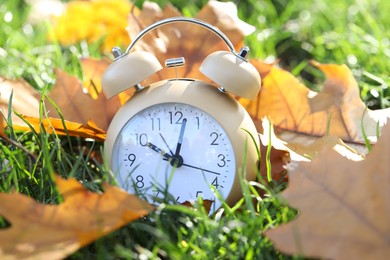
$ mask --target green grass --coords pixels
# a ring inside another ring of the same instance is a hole
[[[249,0],[238,2],[239,17],[257,28],[255,33],[247,37],[246,42],[251,48],[251,57],[272,61],[280,58],[280,65],[289,70],[312,88],[319,89],[323,78],[321,73],[309,65],[309,60],[314,59],[323,63],[346,63],[352,70],[359,83],[362,99],[372,108],[381,108],[389,106],[390,31],[390,19],[386,13],[390,8],[390,2],[385,0],[337,1],[280,0],[268,1]],[[78,251],[69,259],[108,259],[152,257],[156,258],[233,259],[289,259],[274,249],[271,242],[263,237],[262,232],[271,226],[278,225],[294,218],[297,213],[285,205],[275,194],[285,187],[280,183],[243,183],[245,198],[252,197],[254,203],[246,203],[243,198],[237,207],[225,207],[224,214],[210,217],[199,206],[196,210],[176,205],[169,205],[169,201],[148,217],[132,223],[121,229]],[[15,190],[24,193],[44,203],[59,203],[61,199],[52,181],[55,173],[82,180],[85,186],[94,191],[100,190],[102,181],[112,182],[110,174],[92,155],[91,151],[101,151],[102,143],[87,141],[79,138],[61,137],[55,135],[18,132],[14,131],[9,120],[8,135],[12,141],[0,139],[0,192]],[[2,0],[0,6],[0,76],[8,78],[24,78],[38,90],[51,87],[55,78],[53,69],[59,67],[72,74],[82,77],[78,60],[85,55],[99,57],[98,46],[84,43],[66,47],[47,41],[47,33],[50,27],[47,23],[32,25],[27,22],[29,7],[21,0]],[[173,1],[186,15],[195,15],[206,1]],[[0,220],[0,226],[4,227],[9,224],[4,220]],[[168,1],[159,1],[162,6]],[[41,114],[45,112],[42,105]]]

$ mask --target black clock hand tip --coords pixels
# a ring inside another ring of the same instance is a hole
[[[159,148],[155,145],[149,142],[148,143],[147,141],[146,146],[150,148],[157,153],[161,154],[160,155],[168,160],[171,160],[172,158],[172,156],[167,153],[163,150]]]
[[[177,146],[176,147],[175,156],[179,156],[180,154],[181,147],[183,142],[183,138],[185,129],[186,128],[187,118],[183,118],[180,130]]]

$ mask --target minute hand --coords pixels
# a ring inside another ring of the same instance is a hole
[[[176,147],[175,156],[179,156],[180,154],[180,152],[183,141],[184,132],[186,127],[187,120],[185,117],[182,121],[181,127],[179,135],[178,142]]]
[[[218,175],[220,175],[220,173],[213,171],[201,168],[202,167],[198,167],[190,165],[183,163],[182,166],[184,166],[200,170],[206,172],[212,173]]]

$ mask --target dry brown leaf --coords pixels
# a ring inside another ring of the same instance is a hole
[[[86,124],[82,124],[73,122],[65,121],[64,122],[60,119],[56,118],[45,118],[41,120],[38,118],[26,116],[23,116],[24,119],[31,124],[31,125],[38,134],[41,130],[41,126],[44,128],[46,132],[51,134],[55,133],[59,135],[65,135],[81,137],[86,138],[92,138],[98,141],[104,142],[106,136],[106,132],[98,127],[96,125],[93,121],[89,120]],[[19,126],[15,125],[13,129],[26,131],[30,131],[32,130],[28,127]]]
[[[299,212],[298,218],[273,230],[266,231],[266,235],[274,242],[277,249],[287,254],[297,254],[307,257],[315,257],[327,259],[387,259],[390,255],[390,162],[388,157],[390,153],[390,123],[383,128],[379,141],[364,161],[355,162],[347,159],[328,147],[321,152],[316,159],[311,162],[300,162],[290,167],[289,172],[289,187],[281,194],[293,208],[297,208]]]
[[[338,137],[331,135],[327,135],[320,137],[306,135],[285,131],[279,131],[275,134],[273,126],[267,118],[264,118],[262,122],[262,128],[259,135],[262,144],[266,147],[269,143],[276,149],[287,152],[292,161],[309,161],[317,157],[319,153],[325,146],[329,146],[342,155],[347,158],[357,161],[364,159],[365,157],[364,153],[360,153],[345,143]]]
[[[293,132],[315,136],[324,136],[326,133],[340,137],[343,141],[364,143],[364,140],[361,126],[363,123],[366,134],[375,141],[377,121],[381,126],[390,116],[390,109],[386,109],[373,111],[367,108],[359,96],[359,91],[357,83],[348,67],[344,65],[336,65],[332,64],[326,65],[315,63],[325,74],[327,78],[322,92],[316,93],[310,90],[305,86],[296,78],[288,72],[276,67],[272,67],[269,73],[263,79],[263,85],[257,100],[253,102],[243,101],[242,102],[254,119],[258,121],[265,117],[269,117],[277,128]]]
[[[0,111],[6,118],[8,114],[9,99],[13,91],[12,109],[18,113],[38,117],[39,113],[39,98],[35,96],[37,92],[32,86],[22,79],[14,80],[8,80],[0,77]],[[22,120],[18,117],[12,113],[12,120],[14,124],[24,124]]]
[[[360,91],[357,82],[349,68],[345,65],[325,64],[321,64],[317,62],[312,62],[312,64],[319,68],[325,75],[327,79],[325,81],[323,90],[315,96],[309,99],[310,108],[313,113],[320,111],[330,111],[333,109],[337,109],[337,111],[331,115],[339,113],[343,123],[345,124],[346,133],[349,138],[344,140],[349,141],[355,141],[364,142],[364,137],[362,131],[362,125],[364,126],[364,130],[370,139],[376,141],[376,136],[377,124],[382,127],[390,118],[390,109],[369,110],[362,100],[360,98]]]
[[[5,194],[0,192],[0,214],[11,223],[11,227],[0,230],[0,259],[62,259],[80,248],[134,220],[146,215],[152,210],[152,206],[118,188],[105,184],[103,194],[99,194],[88,191],[75,179],[66,180],[56,177],[57,186],[65,201],[58,205],[43,205],[24,195],[17,193]]]
[[[120,100],[118,96],[112,98],[108,100],[101,91],[95,100],[88,94],[84,92],[84,89],[80,81],[77,77],[71,76],[64,72],[56,68],[56,81],[55,85],[48,95],[59,108],[64,118],[69,121],[85,124],[91,119],[98,127],[106,131],[112,118],[121,105]],[[50,102],[45,102],[49,117],[59,118],[59,117],[55,109]]]
[[[351,143],[346,143],[338,137],[334,135],[325,135],[321,137],[314,136],[293,132],[287,131],[283,131],[279,130],[276,134],[277,138],[283,142],[290,152],[303,156],[311,160],[317,157],[319,152],[323,149],[324,146],[329,146],[333,148],[337,152],[350,160],[359,161],[365,158],[365,155],[369,152],[365,144]]]
[[[187,78],[194,78],[209,81],[198,69],[201,62],[205,59],[207,55],[218,50],[227,50],[225,43],[206,28],[196,25],[188,23],[175,23],[160,27],[148,33],[139,41],[135,44],[135,49],[140,50],[144,50],[154,54],[159,60],[162,65],[167,58],[184,57],[186,61],[186,66],[177,69],[178,73],[178,77]],[[215,26],[225,33],[236,48],[241,47],[244,36],[252,32],[255,28],[240,20],[237,15],[237,7],[232,2],[226,2],[210,1],[203,7],[195,18],[202,20]],[[147,26],[162,19],[177,16],[183,16],[169,4],[162,11],[156,3],[145,2],[140,14],[136,16],[131,14],[129,17],[129,34],[132,39],[143,29]],[[174,69],[163,69],[143,83],[147,85],[158,80],[177,77]]]
[[[267,168],[270,167],[271,178],[276,181],[288,181],[288,176],[286,170],[288,163],[300,161],[309,161],[315,159],[319,154],[323,147],[328,146],[332,148],[341,155],[349,159],[357,161],[363,160],[365,157],[364,153],[360,153],[345,143],[339,138],[335,136],[327,135],[320,138],[317,137],[293,133],[286,131],[275,133],[272,125],[269,120],[265,118],[263,120],[259,130],[260,146],[261,157],[260,166],[260,172],[265,179],[267,179]],[[269,143],[271,146],[269,159],[267,159],[267,151]],[[267,160],[269,160],[269,165],[267,165]]]

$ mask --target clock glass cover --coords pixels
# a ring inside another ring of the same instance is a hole
[[[129,192],[138,194],[152,203],[156,203],[157,199],[164,197],[164,191],[174,196],[178,203],[190,202],[196,200],[199,195],[205,200],[215,201],[212,205],[211,212],[220,207],[221,203],[215,196],[216,191],[224,198],[228,196],[234,182],[236,169],[234,152],[229,138],[224,130],[214,118],[202,110],[188,104],[176,103],[161,103],[147,108],[137,113],[124,125],[115,141],[112,158],[112,168],[116,174],[121,186]]]

